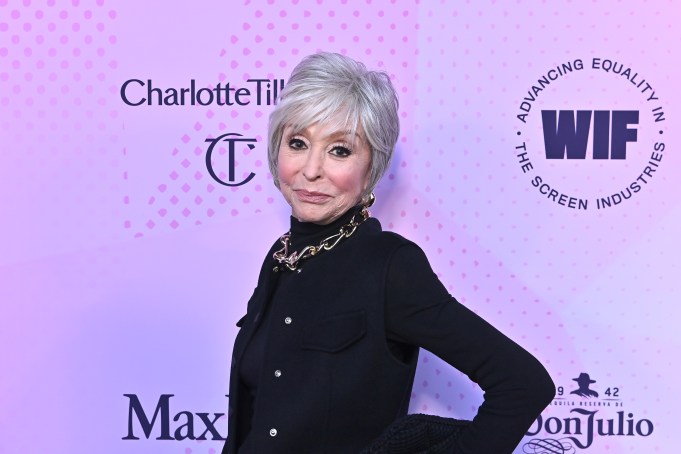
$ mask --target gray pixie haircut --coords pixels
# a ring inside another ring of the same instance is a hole
[[[362,195],[363,199],[373,190],[389,166],[399,134],[398,100],[397,95],[388,75],[384,72],[368,70],[365,65],[346,56],[335,53],[320,52],[305,57],[294,69],[269,120],[268,137],[268,156],[269,166],[276,188],[280,186],[277,166],[278,154],[285,126],[290,126],[297,133],[316,123],[330,124],[340,130],[344,128],[353,136],[360,125],[371,152],[371,166],[367,190]]]

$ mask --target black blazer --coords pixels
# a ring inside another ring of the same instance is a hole
[[[393,421],[407,412],[417,360],[418,345],[425,347],[465,373],[485,390],[485,400],[474,421],[459,437],[458,453],[510,453],[539,413],[552,400],[554,389],[550,377],[535,358],[452,298],[438,281],[418,246],[396,234],[382,231],[379,221],[371,218],[359,226],[355,234],[334,248],[304,262],[301,272],[274,272],[272,253],[281,246],[276,242],[267,255],[234,345],[231,370],[228,438],[222,453],[234,453],[240,441],[236,439],[254,411],[250,435],[253,451],[259,453],[354,453],[368,445]],[[249,407],[248,393],[239,379],[240,361],[246,346],[259,326],[268,305],[270,310],[265,357],[257,392],[256,409]],[[399,283],[400,292],[409,294],[408,303],[401,308],[386,302],[386,279],[394,261],[405,272]],[[386,340],[386,320],[395,321],[391,337],[400,341],[406,349],[401,361],[391,353]],[[415,268],[396,259],[406,249],[416,250],[422,255],[413,258]],[[446,295],[438,301],[429,301],[429,287],[439,286]],[[425,278],[409,278],[425,268]]]
[[[275,244],[264,261],[255,291],[248,304],[248,308],[235,342],[232,359],[228,439],[222,453],[235,453],[237,424],[244,422],[242,406],[248,405],[245,390],[238,379],[240,360],[245,347],[257,328],[268,303],[273,282],[277,280],[276,300],[288,304],[272,304],[263,374],[259,383],[254,422],[251,428],[255,453],[344,453],[357,452],[372,441],[390,422],[407,412],[417,356],[413,355],[408,363],[397,361],[386,348],[383,305],[384,289],[382,285],[391,253],[407,241],[395,234],[381,232],[378,221],[371,219],[361,225],[354,235],[340,243],[332,251],[323,253],[304,264],[301,272],[274,272],[273,252],[281,246]]]

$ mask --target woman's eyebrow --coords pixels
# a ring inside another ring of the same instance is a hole
[[[336,131],[333,131],[325,135],[323,139],[330,140],[328,139],[334,140],[349,138],[353,135],[361,141],[365,142],[364,138],[358,131],[354,131],[354,134],[352,130],[340,130]],[[294,129],[290,127],[285,128],[284,136],[307,135],[309,128]]]
[[[327,135],[326,138],[330,138],[332,139],[349,137],[353,136],[353,131],[349,130],[345,130],[347,131],[339,131],[333,132]],[[364,142],[364,138],[356,131],[355,130],[354,135],[355,137]]]

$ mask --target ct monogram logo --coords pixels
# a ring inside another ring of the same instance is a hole
[[[241,182],[236,182],[236,172],[235,147],[237,143],[244,143],[251,151],[256,147],[252,144],[258,141],[254,138],[243,138],[242,134],[234,133],[227,133],[213,139],[206,139],[210,144],[206,153],[206,167],[212,178],[220,184],[231,187],[244,185],[250,181],[256,175],[251,171]],[[228,161],[227,165],[228,169],[227,176],[228,181],[225,181],[218,176],[214,170],[212,156],[216,145],[221,142],[226,142],[228,145]]]
[[[538,196],[555,204],[580,211],[599,210],[617,206],[635,198],[647,188],[660,170],[664,151],[665,115],[661,101],[650,81],[632,68],[620,62],[595,57],[588,60],[576,59],[550,68],[533,83],[521,100],[515,116],[517,141],[514,154],[518,165]]]

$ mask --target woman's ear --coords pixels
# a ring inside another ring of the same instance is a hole
[[[362,189],[362,197],[361,199],[362,203],[363,203],[368,200],[369,195],[372,191],[368,190],[371,174],[371,162],[369,168],[367,171],[367,173],[365,177]]]

